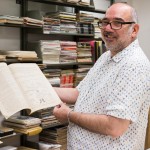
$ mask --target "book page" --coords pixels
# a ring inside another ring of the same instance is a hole
[[[61,101],[53,88],[50,84],[47,79],[39,68],[37,64],[31,63],[22,63],[20,64],[13,64],[9,65],[9,67],[11,70],[13,74],[15,79],[16,79],[18,84],[23,92],[26,99],[32,111],[31,112],[37,111],[37,110],[55,106],[56,105],[60,104]]]
[[[2,114],[3,114],[5,118],[7,118],[19,111],[23,109],[28,108],[24,98],[21,91],[13,77],[6,63],[0,63],[0,110]]]

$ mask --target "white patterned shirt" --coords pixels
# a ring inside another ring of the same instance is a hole
[[[67,149],[70,150],[144,150],[144,146],[146,130],[148,116],[148,112],[150,103],[150,63],[138,44],[138,40],[136,40],[127,47],[113,57],[111,59],[111,53],[108,51],[102,55],[91,69],[85,78],[80,83],[77,88],[79,91],[79,96],[75,105],[74,111],[79,112],[95,114],[101,114],[110,115],[119,118],[131,120],[131,123],[128,128],[126,132],[121,136],[117,138],[100,134],[94,133],[82,128],[75,124],[70,122],[68,129],[68,138]]]

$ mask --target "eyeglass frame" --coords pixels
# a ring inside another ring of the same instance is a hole
[[[111,29],[116,30],[120,30],[122,27],[122,25],[129,24],[133,24],[137,23],[133,21],[131,22],[127,22],[119,21],[115,20],[107,22],[106,20],[102,20],[98,22],[96,23],[98,23],[98,27],[101,29],[105,28],[108,24],[109,26],[110,24]],[[111,23],[113,22],[117,22],[121,24],[120,28],[116,29],[113,28]],[[106,26],[102,27],[101,25],[101,28],[99,24],[103,22],[101,21],[106,21],[107,25]]]

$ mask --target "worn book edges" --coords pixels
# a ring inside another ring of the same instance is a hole
[[[61,101],[57,94],[42,72],[39,68],[37,64],[31,63],[19,63],[7,65],[6,63],[0,63],[0,100],[1,98],[0,105],[0,109],[2,113],[6,119],[8,118],[19,111],[25,109],[27,109],[29,114],[34,112],[38,110],[50,107],[54,107],[54,106],[59,104]]]

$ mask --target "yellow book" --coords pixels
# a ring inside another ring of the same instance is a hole
[[[39,126],[37,127],[27,129],[17,128],[15,126],[14,131],[25,134],[29,136],[37,135],[38,134],[42,131],[42,127]]]

